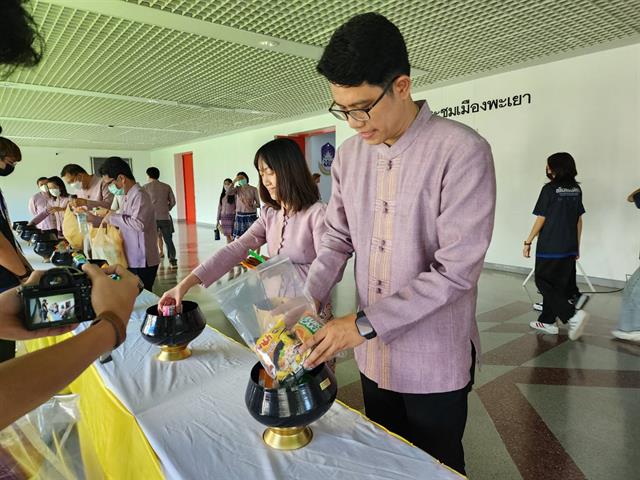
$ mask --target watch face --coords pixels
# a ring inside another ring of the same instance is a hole
[[[361,336],[368,338],[374,332],[373,328],[366,317],[359,317],[356,321],[356,325]]]

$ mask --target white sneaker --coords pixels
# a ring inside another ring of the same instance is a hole
[[[548,334],[554,334],[556,335],[560,332],[556,324],[548,324],[537,321],[531,321],[529,325],[533,329],[541,331]]]
[[[584,328],[590,315],[586,311],[582,310],[579,310],[575,312],[574,316],[569,319],[568,323],[569,327],[569,331],[568,335],[571,340],[577,340],[582,336]]]
[[[543,302],[535,302],[537,303],[533,303],[533,309],[536,311],[543,311]]]
[[[611,332],[614,337],[622,340],[626,340],[636,342],[640,342],[640,331],[633,331],[627,332],[619,330],[615,330]]]

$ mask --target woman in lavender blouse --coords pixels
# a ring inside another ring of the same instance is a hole
[[[326,206],[319,201],[319,194],[317,186],[313,180],[305,159],[298,145],[290,139],[280,138],[266,143],[256,152],[254,164],[260,175],[260,196],[265,206],[259,219],[240,238],[226,246],[196,268],[174,288],[166,292],[159,301],[159,306],[174,305],[179,307],[185,294],[195,285],[200,284],[207,287],[215,282],[247,256],[249,249],[255,249],[267,243],[268,256],[280,255],[288,257],[305,279],[311,264],[315,259],[325,227],[324,220]]]

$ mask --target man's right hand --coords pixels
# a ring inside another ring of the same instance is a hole
[[[90,278],[92,285],[92,306],[97,316],[105,312],[111,312],[118,316],[126,325],[129,321],[134,306],[135,300],[139,292],[138,288],[139,278],[120,265],[112,266],[102,269],[96,265],[87,263],[83,265],[82,269]],[[120,277],[117,281],[110,277],[113,273]]]

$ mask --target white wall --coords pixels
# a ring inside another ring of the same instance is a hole
[[[522,242],[527,236],[533,221],[531,212],[539,191],[545,180],[544,169],[547,156],[556,151],[569,151],[576,159],[583,188],[586,213],[581,262],[590,276],[621,280],[636,268],[640,241],[640,212],[625,201],[626,194],[640,186],[640,44],[578,57],[414,94],[415,99],[427,98],[434,109],[457,104],[466,99],[473,101],[531,93],[533,100],[531,105],[463,116],[455,118],[472,126],[491,142],[495,160],[498,185],[498,203],[493,241],[487,256],[487,262],[531,268],[533,261],[521,257]],[[193,151],[198,222],[215,222],[217,202],[223,178],[234,176],[238,170],[247,170],[254,185],[257,179],[252,164],[254,154],[258,147],[278,134],[286,134],[335,125],[337,145],[352,134],[346,123],[336,121],[326,114],[150,152],[151,163],[173,165],[173,155],[178,152]]]
[[[334,118],[326,113],[309,118],[285,123],[203,140],[202,141],[151,151],[149,161],[159,166],[168,163],[173,166],[175,153],[193,151],[197,223],[214,224],[216,219],[218,202],[224,179],[228,177],[234,179],[238,171],[244,171],[249,175],[251,184],[255,186],[258,184],[258,176],[253,164],[255,153],[260,146],[280,135],[326,127],[334,125]],[[163,175],[163,180],[175,186],[175,176],[169,178]]]
[[[457,104],[466,99],[473,101],[505,97],[528,92],[533,96],[531,105],[484,112],[454,118],[475,128],[492,146],[496,167],[498,194],[495,231],[486,261],[507,265],[532,267],[533,261],[521,257],[522,244],[529,232],[534,219],[531,213],[540,189],[545,181],[545,165],[547,156],[558,151],[569,151],[576,160],[586,213],[581,255],[581,262],[589,276],[620,280],[636,269],[640,242],[640,212],[626,201],[626,196],[640,185],[640,44],[529,68],[430,91],[418,97],[426,97],[434,110]]]
[[[10,214],[13,221],[24,220],[30,220],[31,216],[28,210],[28,202],[31,196],[37,192],[36,179],[42,176],[59,176],[62,169],[66,164],[75,163],[83,167],[90,173],[91,169],[90,157],[99,157],[118,156],[132,158],[133,173],[137,181],[144,185],[146,181],[146,169],[150,166],[149,162],[150,156],[149,152],[139,151],[98,150],[90,149],[70,149],[35,147],[21,147],[22,161],[16,165],[15,171],[9,177],[0,177],[0,184],[8,205]]]

